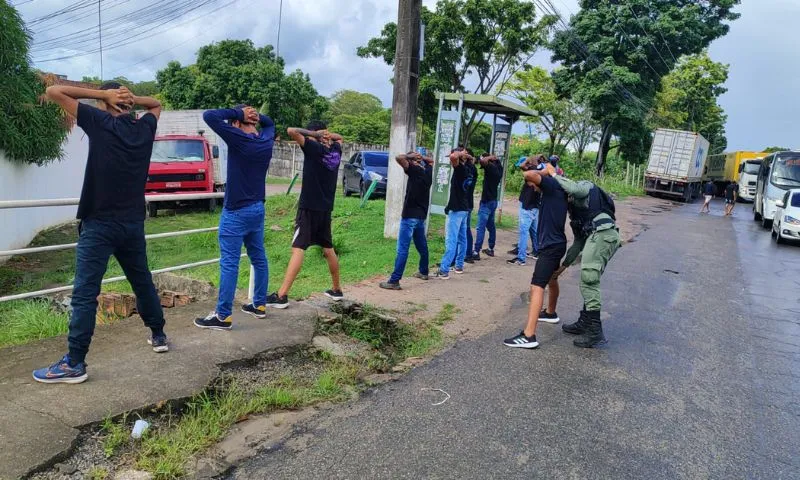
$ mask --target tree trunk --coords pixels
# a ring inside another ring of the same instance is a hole
[[[583,146],[579,146],[577,150],[577,162],[578,164],[582,163],[583,159],[583,156],[585,149]]]
[[[555,148],[557,140],[556,134],[550,132],[549,137],[549,150],[548,157],[553,156],[555,152]]]
[[[608,153],[610,148],[611,132],[611,124],[604,122],[596,160],[596,172],[597,176],[602,177],[605,167]]]

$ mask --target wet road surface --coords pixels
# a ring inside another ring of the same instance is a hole
[[[501,329],[471,342],[465,341],[394,383],[375,389],[337,413],[301,424],[288,441],[237,469],[232,478],[453,478],[696,479],[701,478],[800,479],[800,300],[800,246],[776,246],[752,219],[748,205],[739,205],[735,218],[724,218],[717,203],[713,215],[698,215],[696,203],[652,217],[648,229],[617,253],[603,279],[605,330],[611,344],[602,350],[580,350],[572,346],[573,338],[561,333],[560,326],[539,325],[540,349],[533,351],[512,350],[500,345],[503,338],[519,331],[525,315],[524,295],[511,307]],[[564,276],[559,314],[570,322],[576,317],[581,304],[577,282],[577,270]],[[443,396],[426,388],[442,389],[451,396],[445,404],[434,406]],[[528,286],[508,286],[524,292]]]

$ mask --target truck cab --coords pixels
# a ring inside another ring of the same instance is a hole
[[[155,138],[145,190],[146,195],[211,193],[224,190],[224,185],[215,180],[216,176],[215,160],[220,156],[217,146],[212,146],[202,134],[202,130],[196,135],[162,135]],[[216,199],[205,199],[203,200],[191,200],[184,202],[148,202],[148,211],[151,216],[156,216],[158,209],[173,208],[189,205],[200,205],[213,212],[217,205]]]
[[[791,189],[800,188],[800,151],[784,151],[774,153],[766,157],[760,165],[757,182],[753,211],[755,221],[761,221],[763,228],[771,228],[777,205],[785,196],[785,192]]]
[[[738,168],[738,199],[745,202],[753,202],[755,198],[758,175],[763,158],[759,158],[752,160],[748,160],[741,163]]]

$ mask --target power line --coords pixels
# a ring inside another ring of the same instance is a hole
[[[136,32],[139,34],[131,40],[128,36],[126,39],[120,40],[105,47],[106,50],[111,50],[120,47],[129,45],[144,40],[152,39],[155,36],[160,35],[180,26],[190,23],[203,17],[236,3],[239,0],[231,0],[224,4],[207,12],[194,17],[184,22],[179,23],[163,31],[147,37],[142,35],[156,29],[179,18],[184,14],[197,9],[203,6],[220,1],[221,0],[203,0],[199,5],[177,15],[174,15],[164,21],[142,31]],[[89,55],[99,52],[95,49],[84,52],[52,58],[40,59],[35,59],[33,63],[44,63],[65,60]]]
[[[672,69],[661,54],[660,50],[656,47],[654,42],[650,39],[650,35],[645,30],[640,18],[638,17],[629,4],[623,2],[635,19],[637,24],[640,28],[646,37],[650,40],[650,44],[658,55],[666,67],[668,71]],[[673,61],[677,62],[673,55]],[[669,48],[668,44],[666,48]]]
[[[575,52],[587,63],[594,63],[596,69],[604,74],[612,82],[613,86],[612,91],[622,102],[640,110],[644,115],[653,107],[637,96],[621,83],[597,57],[592,53],[587,45],[578,37],[564,20],[562,15],[550,0],[533,0],[545,13],[555,16],[562,27],[561,31],[567,35],[570,42],[576,49]]]

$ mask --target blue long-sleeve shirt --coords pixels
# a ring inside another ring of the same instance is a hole
[[[203,118],[207,125],[224,141],[228,148],[226,189],[224,203],[224,207],[229,210],[236,210],[258,202],[265,202],[265,178],[272,158],[275,134],[275,122],[267,116],[260,115],[260,133],[254,134],[248,134],[226,122],[233,120],[244,121],[244,113],[242,109],[219,109],[204,111]]]

